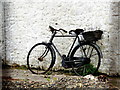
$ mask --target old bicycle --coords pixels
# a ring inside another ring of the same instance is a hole
[[[90,31],[86,32],[82,29],[71,30],[69,31],[69,35],[64,36],[60,35],[57,35],[58,32],[63,32],[67,33],[67,31],[63,29],[58,29],[60,30],[55,29],[51,26],[49,26],[50,30],[52,33],[52,35],[49,41],[49,42],[45,43],[47,42],[38,43],[33,46],[28,53],[27,58],[27,62],[28,68],[32,73],[37,74],[44,74],[51,70],[55,63],[56,59],[56,51],[61,58],[62,60],[62,66],[65,68],[72,68],[72,69],[77,75],[81,75],[82,73],[86,73],[88,72],[92,74],[97,73],[95,72],[99,69],[102,56],[102,53],[99,46],[96,43],[96,41],[100,40],[103,33],[101,30]],[[62,55],[54,44],[53,41],[53,39],[56,37],[75,37],[70,49],[67,55]],[[75,42],[78,42],[77,46],[76,44],[75,46]],[[44,68],[43,69],[43,64],[46,67]],[[94,68],[90,70],[90,67],[92,67]],[[72,35],[72,33],[75,33],[75,35]],[[82,36],[84,38],[79,38]]]

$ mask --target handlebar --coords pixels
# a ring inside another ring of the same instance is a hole
[[[70,29],[69,34],[72,34],[73,31],[76,35],[78,35],[83,32],[85,31],[82,29],[77,29],[75,30],[71,30]],[[63,29],[60,28],[59,30],[55,29],[51,26],[49,26],[51,32],[53,33],[57,31],[62,31],[66,33],[67,33],[67,31]]]
[[[63,29],[59,28],[61,29],[58,29],[64,32],[67,33],[67,31]]]
[[[49,26],[51,32],[54,33],[54,31],[62,31],[66,33],[67,33],[67,31],[63,29],[60,28],[59,30],[55,29],[51,26]]]

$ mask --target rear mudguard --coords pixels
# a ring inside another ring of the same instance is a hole
[[[97,48],[100,53],[101,58],[103,58],[103,55],[101,50],[99,46],[95,43],[90,43],[92,44]]]
[[[100,54],[100,57],[103,58],[103,56],[102,52],[100,48],[96,43],[92,42],[80,42],[79,44],[74,47],[77,47],[83,44],[88,44],[92,45],[97,48]]]

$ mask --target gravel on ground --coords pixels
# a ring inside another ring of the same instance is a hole
[[[58,76],[57,74],[51,75],[37,75],[33,74],[27,70],[10,69],[7,69],[3,71],[2,82],[2,90],[16,90],[14,89],[19,90],[19,89],[21,90],[36,89],[40,90],[41,89],[49,89],[56,90],[73,89],[71,90],[77,89],[79,90],[81,88],[83,90],[120,90],[116,87],[115,87],[111,84],[110,84],[108,79],[104,80],[106,81],[99,80],[100,76],[87,75],[85,76],[76,76],[60,74]]]

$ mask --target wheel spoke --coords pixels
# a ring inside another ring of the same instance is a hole
[[[92,50],[91,50],[89,58],[91,57],[93,51],[93,47]]]
[[[91,57],[97,55],[97,53],[93,54],[91,54]]]
[[[87,50],[87,53],[86,54],[88,58],[90,47],[90,45]]]
[[[83,66],[83,75],[84,75],[86,70],[85,66]]]

